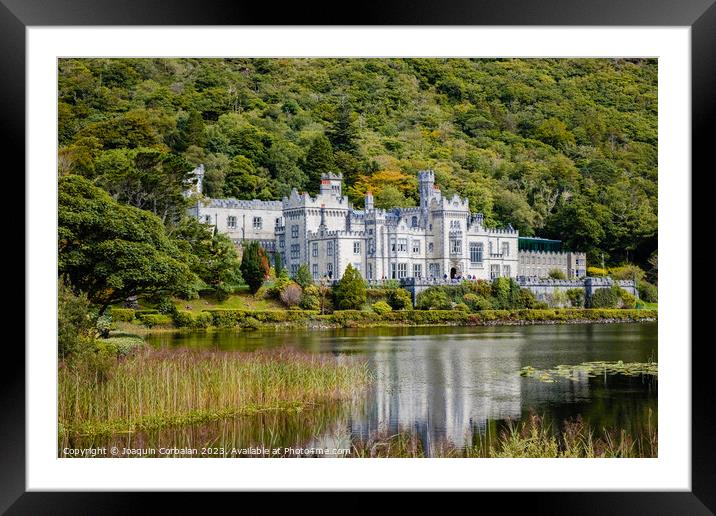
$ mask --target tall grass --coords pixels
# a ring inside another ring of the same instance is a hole
[[[508,427],[493,434],[489,431],[479,435],[474,443],[463,448],[458,448],[447,440],[431,442],[429,451],[416,432],[378,433],[367,440],[353,440],[351,457],[370,457],[417,458],[426,456],[455,458],[460,457],[485,458],[641,458],[658,456],[658,434],[650,419],[646,427],[636,436],[623,429],[602,429],[598,432],[588,426],[580,417],[563,421],[560,433],[540,416],[532,415],[523,421],[508,423]]]
[[[59,414],[60,436],[86,436],[150,430],[174,425],[195,424],[232,416],[254,414],[269,410],[299,411],[319,403],[350,398],[370,380],[367,366],[349,358],[301,353],[286,349],[251,353],[209,350],[155,350],[148,347],[103,367],[81,360],[62,363],[59,370]]]

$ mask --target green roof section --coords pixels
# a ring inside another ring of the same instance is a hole
[[[518,237],[518,250],[523,251],[562,252],[562,240],[557,240],[534,237]]]

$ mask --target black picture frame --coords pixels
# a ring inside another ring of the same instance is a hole
[[[413,1],[385,0],[374,6],[355,4],[348,11],[334,3],[323,6],[302,4],[269,6],[259,3],[249,5],[223,0],[176,0],[169,2],[153,0],[0,0],[0,62],[2,98],[2,143],[7,155],[14,154],[17,158],[16,170],[25,170],[25,31],[29,26],[154,25],[346,25],[391,25],[630,26],[687,26],[691,28],[692,115],[692,185],[695,178],[693,171],[702,163],[705,168],[712,144],[707,135],[716,118],[716,6],[713,0],[485,0]],[[615,492],[485,493],[480,496],[509,496],[511,510],[523,505],[532,513],[599,514],[713,514],[716,510],[716,463],[712,393],[709,355],[710,339],[699,341],[695,339],[696,345],[692,347],[692,490],[688,492]],[[5,358],[11,364],[0,377],[2,382],[0,419],[0,509],[10,514],[93,514],[138,511],[149,495],[142,493],[111,493],[25,492],[25,354],[13,339],[6,339]],[[190,509],[192,504],[186,493],[169,493],[162,496],[165,512],[170,505]],[[707,253],[693,256],[692,271],[705,270]],[[703,219],[693,217],[692,236]],[[692,304],[695,315],[705,309]],[[668,343],[687,347],[690,342]],[[25,191],[21,181],[17,191]]]

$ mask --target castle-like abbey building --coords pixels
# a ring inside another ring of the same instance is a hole
[[[322,176],[319,194],[314,197],[294,190],[281,201],[222,199],[208,199],[201,196],[204,170],[202,165],[194,171],[197,181],[192,193],[197,197],[191,212],[197,219],[213,226],[239,244],[245,240],[258,240],[270,253],[280,253],[284,263],[291,274],[295,274],[301,264],[307,264],[315,280],[323,278],[339,279],[350,263],[367,280],[397,279],[444,280],[457,278],[490,280],[499,277],[547,277],[552,269],[561,269],[568,279],[586,276],[586,259],[583,253],[562,252],[558,241],[538,239],[520,239],[518,232],[510,225],[502,229],[484,227],[482,214],[470,212],[467,199],[454,195],[450,198],[444,196],[435,182],[434,171],[428,170],[418,172],[420,203],[418,207],[383,209],[375,208],[372,193],[365,195],[364,210],[355,209],[342,192],[342,176],[330,174]]]

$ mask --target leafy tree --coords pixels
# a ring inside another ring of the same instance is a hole
[[[302,288],[306,288],[314,283],[313,278],[310,272],[309,268],[307,264],[301,264],[298,268],[295,275],[294,274],[294,279]]]
[[[396,288],[390,290],[387,296],[387,302],[393,310],[403,310],[412,308],[412,299],[410,293],[404,289],[400,288]]]
[[[340,106],[335,120],[326,132],[326,135],[330,141],[334,150],[352,153],[356,151],[356,142],[358,134],[353,121],[353,114],[350,105],[343,101]]]
[[[280,252],[275,252],[274,255],[274,266],[275,276],[278,277],[282,275],[284,273],[285,269],[283,265],[283,264]]]
[[[242,282],[240,263],[234,243],[228,236],[215,232],[210,228],[193,218],[186,218],[172,235],[176,239],[178,244],[184,245],[186,254],[189,258],[191,268],[205,284],[214,289],[217,299],[222,300],[226,299]]]
[[[358,271],[349,263],[342,277],[334,288],[334,297],[339,308],[344,309],[358,309],[366,302],[367,296],[365,282]]]
[[[187,256],[173,240],[168,237],[160,219],[146,211],[121,204],[114,200],[104,191],[80,176],[70,175],[58,179],[58,271],[60,275],[66,275],[73,286],[86,293],[90,302],[100,305],[101,315],[111,303],[122,301],[131,296],[167,293],[188,296],[194,295],[200,283],[199,279],[189,268]]]
[[[452,308],[452,305],[445,290],[438,287],[431,287],[418,294],[416,301],[416,308],[422,310],[448,310]]]
[[[117,149],[103,152],[96,161],[97,184],[105,189],[118,201],[150,212],[159,217],[166,224],[173,224],[179,221],[184,214],[188,202],[182,195],[194,179],[192,173],[193,168],[182,156],[153,149],[140,148],[136,149]]]
[[[328,173],[337,173],[338,171],[335,165],[332,146],[329,140],[323,135],[318,135],[312,142],[309,148],[304,161],[304,169],[309,179],[308,190],[313,193],[317,193],[319,189],[321,175]]]
[[[243,253],[240,268],[244,280],[248,285],[251,293],[256,293],[262,285],[264,280],[268,278],[269,270],[268,262],[265,252],[257,241],[249,241],[244,243]]]
[[[62,358],[75,353],[81,349],[84,343],[91,340],[94,336],[95,321],[91,313],[90,301],[85,293],[75,293],[72,288],[62,276],[58,281],[58,356]]]
[[[265,169],[257,169],[252,161],[246,157],[242,156],[236,156],[231,161],[227,172],[223,188],[224,194],[233,197],[247,199],[262,199],[266,200],[272,198],[272,193],[270,177]]]

